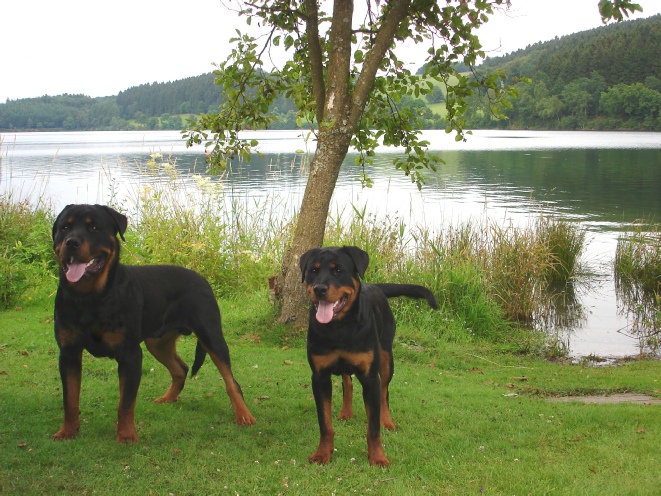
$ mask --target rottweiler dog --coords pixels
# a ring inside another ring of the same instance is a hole
[[[144,266],[128,266],[120,263],[120,244],[117,234],[123,240],[128,218],[106,205],[67,205],[55,220],[52,230],[54,252],[59,263],[59,284],[55,300],[54,317],[55,338],[59,347],[59,369],[62,382],[64,421],[61,429],[52,436],[54,440],[73,439],[80,428],[79,408],[83,349],[94,356],[114,358],[118,364],[120,397],[118,409],[117,442],[138,441],[134,420],[134,410],[142,372],[142,343],[169,371],[173,380],[166,393],[155,402],[175,402],[184,386],[189,368],[176,352],[176,343],[179,336],[194,333],[197,339],[192,375],[196,374],[208,354],[220,372],[235,413],[236,424],[253,425],[255,420],[245,403],[242,392],[231,371],[229,351],[221,329],[220,311],[212,289],[206,280],[196,272],[181,267],[160,265]]]
[[[301,276],[311,300],[307,341],[307,354],[312,373],[312,385],[320,431],[319,447],[309,458],[310,462],[323,464],[330,462],[334,447],[334,433],[331,417],[332,375],[342,375],[343,397],[340,419],[353,418],[352,396],[353,388],[351,376],[355,375],[361,384],[368,422],[367,437],[369,464],[387,467],[390,463],[385,454],[381,441],[380,426],[391,430],[395,429],[389,410],[389,386],[394,370],[392,347],[396,327],[395,320],[388,301],[390,297],[404,296],[426,299],[432,308],[438,309],[434,295],[426,287],[409,284],[367,284],[361,282],[369,263],[369,255],[356,246],[313,248],[300,257]]]

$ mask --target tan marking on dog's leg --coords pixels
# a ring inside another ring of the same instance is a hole
[[[329,398],[324,400],[323,407],[323,413],[325,428],[325,432],[321,433],[318,448],[308,459],[311,463],[324,464],[330,462],[334,449],[334,430],[332,426],[331,399]]]
[[[62,427],[52,437],[53,440],[60,440],[73,439],[76,435],[80,426],[80,411],[79,407],[81,387],[81,374],[79,370],[78,372],[70,372],[67,377],[66,392],[66,397],[64,403],[64,419]]]
[[[171,333],[159,339],[146,339],[145,344],[149,352],[161,363],[167,368],[172,378],[172,382],[169,388],[163,396],[155,400],[156,403],[165,403],[176,402],[185,384],[188,368],[180,357],[176,354],[176,341],[179,336],[177,333]]]
[[[389,405],[389,400],[388,396],[389,392],[389,383],[392,376],[390,356],[388,352],[381,350],[380,353],[380,368],[381,390],[381,400],[380,421],[382,426],[386,429],[391,430],[395,430],[396,428],[390,414]]]
[[[370,465],[383,466],[381,467],[389,466],[390,463],[385,454],[381,440],[380,434],[375,437],[370,436],[369,431],[367,436],[368,452],[368,458]]]
[[[118,443],[125,442],[134,442],[139,440],[135,428],[134,418],[135,400],[133,402],[128,408],[125,408],[123,404],[124,378],[120,376],[120,402],[118,408],[117,436],[116,440]]]
[[[230,399],[232,407],[235,413],[235,423],[239,425],[252,425],[256,424],[256,420],[249,410],[244,400],[240,387],[234,378],[230,368],[227,364],[222,361],[212,352],[205,347],[208,354],[218,369],[224,381],[227,393]]]
[[[346,420],[350,419],[354,417],[353,408],[353,384],[352,380],[351,375],[347,374],[342,374],[342,388],[343,392],[342,401],[342,407],[339,416],[339,420]]]

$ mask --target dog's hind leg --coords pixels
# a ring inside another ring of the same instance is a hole
[[[339,416],[339,420],[346,420],[350,419],[354,417],[352,402],[353,398],[353,384],[352,380],[351,375],[347,374],[342,374],[342,384],[343,396],[342,407]]]
[[[188,369],[187,364],[180,358],[176,352],[176,344],[179,334],[175,332],[171,332],[160,338],[149,338],[145,340],[145,344],[149,352],[161,363],[167,368],[172,378],[172,382],[169,388],[163,396],[154,401],[158,403],[168,403],[177,401],[179,395],[184,387]]]
[[[240,386],[234,378],[231,368],[229,350],[219,325],[217,331],[212,332],[208,332],[209,326],[204,326],[196,329],[195,333],[198,337],[198,341],[207,353],[219,371],[222,377],[235,414],[235,423],[239,425],[254,425],[256,420],[249,410],[244,400],[243,394]]]
[[[380,418],[381,424],[385,429],[392,430],[396,429],[389,410],[389,384],[393,376],[394,370],[394,364],[392,352],[381,349],[380,352],[380,373],[381,405]]]

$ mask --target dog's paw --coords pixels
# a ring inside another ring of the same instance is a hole
[[[117,443],[125,443],[136,442],[139,440],[135,429],[132,430],[128,429],[124,431],[118,431],[116,439]]]
[[[256,420],[254,416],[246,409],[245,411],[237,411],[235,414],[235,424],[243,426],[252,426],[256,424]]]
[[[78,428],[63,426],[59,431],[52,435],[52,440],[56,441],[73,439],[77,436]]]
[[[310,463],[323,464],[329,463],[331,461],[332,453],[324,451],[317,450],[316,452],[311,455],[308,459]]]
[[[382,455],[378,456],[374,456],[369,458],[369,462],[371,466],[375,466],[386,467],[390,466],[390,462],[389,461],[385,456],[386,455]]]

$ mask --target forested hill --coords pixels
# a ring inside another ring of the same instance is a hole
[[[132,87],[119,93],[116,98],[116,102],[120,110],[121,118],[130,119],[135,117],[136,113],[141,113],[147,116],[160,116],[164,114],[195,114],[211,112],[217,109],[221,98],[221,89],[214,84],[215,75],[208,73],[203,75],[179,80],[173,82],[145,84],[136,87]]]
[[[661,14],[648,18],[614,24],[536,44],[505,56],[488,59],[478,68],[478,72],[492,72],[501,68],[520,94],[511,100],[511,108],[506,110],[507,120],[495,121],[488,107],[488,99],[474,98],[466,119],[471,127],[482,128],[560,129],[564,130],[583,129],[609,130],[616,129],[661,131]]]
[[[612,24],[535,44],[501,57],[488,58],[481,66],[482,70],[504,69],[508,76],[525,77],[534,77],[537,72],[545,73],[551,86],[557,83],[565,84],[583,77],[589,78],[594,71],[600,73],[608,87],[620,84],[632,84],[644,81],[649,75],[661,79],[661,14],[648,18]]]
[[[465,118],[467,128],[602,129],[661,130],[661,14],[649,18],[613,24],[535,44],[504,56],[489,58],[477,69],[478,73],[503,69],[509,83],[515,85],[519,95],[511,101],[512,107],[506,110],[507,120],[495,120],[489,108],[488,98],[474,95]],[[0,105],[0,132],[19,130],[128,130],[183,129],[187,118],[216,110],[222,98],[221,89],[214,84],[214,75],[210,73],[172,82],[145,84],[122,91],[118,95],[100,98],[69,94],[7,101]],[[424,128],[445,128],[443,92],[439,86],[426,100],[405,97],[399,102],[399,106],[412,106],[422,116]],[[285,98],[279,98],[269,111],[277,118],[271,128],[288,129],[297,128],[294,104]]]
[[[4,105],[0,104],[0,130],[117,130],[150,129],[183,129],[185,116],[212,111],[217,108],[221,97],[220,88],[215,85],[213,73],[201,75],[171,82],[145,84],[122,91],[116,96],[93,98],[83,95],[71,95],[67,94],[15,100],[8,100]]]

